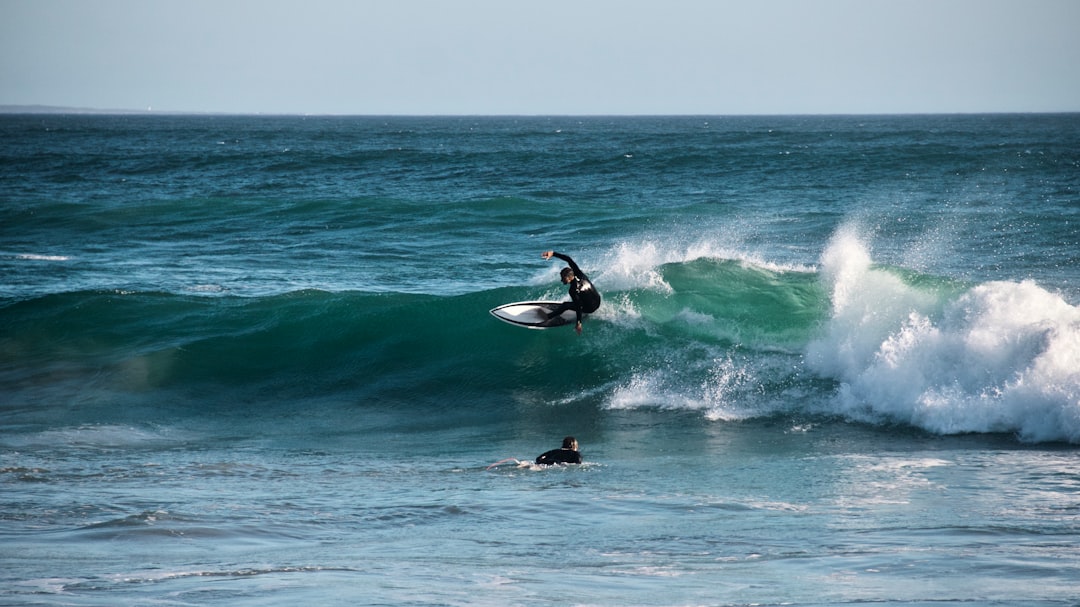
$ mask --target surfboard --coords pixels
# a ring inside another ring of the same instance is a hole
[[[556,317],[549,319],[546,316],[563,302],[541,301],[532,302],[515,302],[502,305],[490,310],[490,314],[507,323],[532,329],[545,329],[570,324],[576,322],[576,312],[569,310]]]

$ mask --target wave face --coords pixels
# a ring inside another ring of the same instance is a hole
[[[165,403],[193,414],[256,406],[266,410],[312,405],[386,409],[405,415],[451,410],[468,420],[515,415],[520,408],[572,403],[604,409],[651,408],[700,412],[705,423],[789,414],[842,418],[879,425],[904,424],[938,434],[1015,432],[1026,441],[1080,441],[1080,309],[1030,281],[968,283],[876,264],[856,227],[847,226],[835,234],[816,267],[784,267],[696,248],[664,253],[654,246],[616,247],[609,268],[596,279],[605,286],[605,305],[587,321],[584,337],[567,330],[529,331],[501,324],[485,311],[506,301],[562,298],[561,290],[527,284],[449,296],[400,293],[300,291],[262,297],[99,291],[49,295],[8,305],[2,310],[8,325],[0,343],[5,385],[14,408],[25,413],[71,393],[96,416],[120,403]]]
[[[300,291],[273,296],[248,298],[128,292],[80,292],[46,296],[7,306],[5,316],[19,328],[4,337],[3,351],[10,374],[24,389],[46,384],[62,369],[77,381],[121,391],[218,385],[279,394],[279,398],[303,397],[307,391],[362,402],[398,394],[402,400],[443,400],[463,387],[477,396],[531,384],[554,391],[566,384],[567,367],[586,370],[610,383],[639,366],[672,356],[685,346],[708,350],[798,348],[825,312],[823,296],[812,273],[775,271],[730,260],[699,260],[661,265],[654,270],[655,285],[605,292],[606,305],[587,322],[591,339],[576,339],[567,331],[526,331],[498,323],[486,310],[502,302],[538,297],[559,298],[563,294],[522,285],[454,296],[384,293]],[[617,348],[624,355],[616,358],[608,354]]]

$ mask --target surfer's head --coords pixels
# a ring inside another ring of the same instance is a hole
[[[562,448],[574,450],[578,450],[578,444],[576,440],[573,436],[568,436],[563,439]]]
[[[561,279],[564,284],[567,284],[573,281],[575,277],[573,270],[569,267],[566,267],[561,270]]]

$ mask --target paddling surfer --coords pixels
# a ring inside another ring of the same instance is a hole
[[[487,466],[486,470],[493,470],[504,464],[512,463],[518,468],[527,468],[535,470],[542,466],[549,466],[561,464],[583,464],[583,459],[577,441],[573,436],[568,436],[563,439],[562,447],[545,452],[535,459],[535,463],[515,458],[506,458]]]
[[[561,448],[551,450],[544,453],[536,458],[535,463],[539,465],[574,464],[581,464],[583,460],[581,454],[578,450],[578,443],[573,436],[568,436],[563,439]]]
[[[582,331],[582,321],[583,315],[595,312],[601,304],[601,297],[599,293],[585,274],[569,256],[553,251],[547,251],[541,254],[546,261],[556,257],[566,262],[569,266],[562,269],[561,274],[562,283],[569,285],[569,293],[571,301],[563,303],[548,315],[548,318],[553,318],[568,310],[575,310],[577,323],[574,328],[579,335]]]

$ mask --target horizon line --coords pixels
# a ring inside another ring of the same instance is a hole
[[[0,115],[120,115],[195,116],[272,117],[428,117],[655,117],[708,117],[831,116],[935,116],[958,115],[1033,115],[1077,114],[1080,110],[1004,110],[982,111],[919,111],[897,112],[868,111],[864,112],[799,112],[781,113],[773,112],[751,113],[690,113],[684,112],[664,113],[517,113],[356,113],[314,112],[273,112],[251,111],[247,112],[202,110],[172,110],[101,108],[39,104],[0,104]]]

